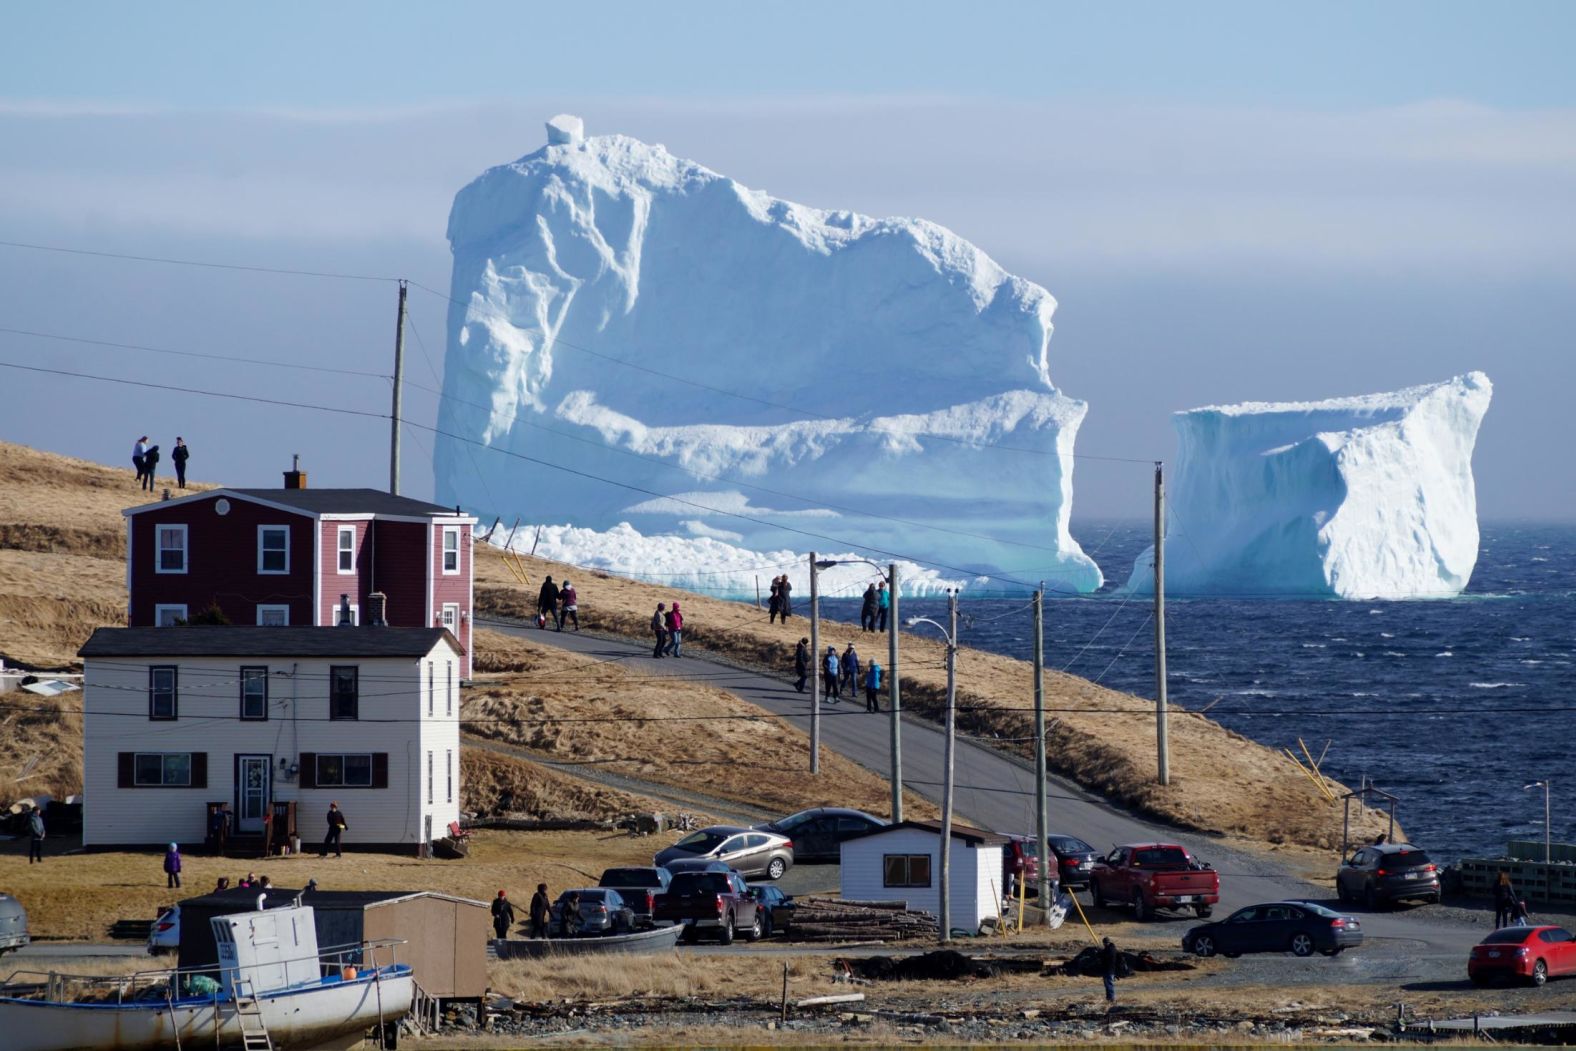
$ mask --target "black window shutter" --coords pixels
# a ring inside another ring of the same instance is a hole
[[[135,752],[118,752],[118,788],[130,788],[135,787]]]
[[[389,782],[388,753],[372,753],[372,787],[376,789],[387,789]]]
[[[192,788],[207,788],[207,760],[208,756],[206,752],[196,752],[191,754],[190,775]]]
[[[299,759],[300,768],[299,773],[299,783],[301,788],[316,788],[316,753],[301,753]]]

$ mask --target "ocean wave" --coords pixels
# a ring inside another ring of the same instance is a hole
[[[1451,658],[1455,656],[1453,652],[1448,650],[1439,652],[1434,655],[1437,658]]]
[[[1526,684],[1522,683],[1508,682],[1470,682],[1468,687],[1479,689],[1507,689],[1524,687]]]

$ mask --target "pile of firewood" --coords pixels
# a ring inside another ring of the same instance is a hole
[[[852,901],[819,897],[799,897],[791,926],[786,936],[790,941],[811,942],[861,942],[936,939],[938,932],[937,918],[925,911],[909,911],[904,901]]]

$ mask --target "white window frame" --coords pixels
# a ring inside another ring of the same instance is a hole
[[[427,755],[427,805],[431,807],[434,803],[434,750],[428,750]]]
[[[349,604],[352,626],[359,626],[359,604]],[[340,606],[337,604],[332,607],[332,623],[335,627],[339,625]]]
[[[352,526],[339,526],[336,535],[336,563],[338,575],[355,575],[356,545],[356,528]],[[349,556],[350,568],[345,568],[344,563],[347,552]],[[348,535],[350,539],[350,544],[347,551],[344,541]]]
[[[262,575],[287,575],[290,571],[291,553],[290,530],[289,525],[279,524],[262,524],[257,527],[257,574]],[[264,537],[271,531],[282,531],[285,539],[284,548],[284,569],[264,569]]]
[[[447,766],[447,803],[454,803],[454,754],[452,749],[446,750]]]
[[[445,679],[446,717],[453,717],[454,687],[454,665],[452,660],[445,663],[446,674]]]
[[[461,529],[457,526],[444,526],[442,532],[442,539],[440,555],[442,575],[458,575],[461,571],[461,550],[460,539]],[[453,536],[454,569],[449,568],[450,540]]]
[[[258,626],[268,626],[264,618],[269,612],[279,612],[283,618],[281,624],[272,626],[289,626],[289,604],[258,604],[256,616]]]
[[[426,666],[427,674],[427,694],[428,708],[427,715],[430,719],[435,713],[435,662],[429,659]]]
[[[156,524],[154,541],[155,569],[156,574],[186,574],[190,566],[188,525],[184,524]],[[180,539],[181,564],[179,568],[165,568],[162,557],[165,550],[162,539],[167,532],[179,535]]]
[[[167,627],[174,626],[174,620],[184,620],[188,618],[188,606],[184,604],[156,604],[154,610],[154,627]],[[170,623],[164,623],[164,617],[166,613],[174,614]]]

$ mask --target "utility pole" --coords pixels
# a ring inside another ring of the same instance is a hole
[[[407,310],[407,282],[402,278],[398,284],[398,308],[393,379],[391,432],[390,494],[398,495],[400,491],[400,453],[401,431],[403,350],[405,322]]]
[[[810,773],[819,774],[821,686],[821,659],[819,644],[818,574],[816,553],[812,551],[809,555],[810,589],[810,615],[811,699],[812,703],[810,719]]]
[[[944,752],[944,783],[940,843],[939,913],[940,940],[943,944],[950,943],[950,861],[953,815],[955,716],[956,683],[955,672],[957,645],[957,592],[949,589],[949,626],[947,642],[947,686]]]
[[[1034,596],[1034,659],[1033,682],[1035,721],[1035,765],[1036,801],[1037,895],[1045,921],[1049,922],[1051,908],[1054,903],[1050,901],[1050,875],[1048,841],[1047,752],[1046,747],[1043,678],[1044,653],[1043,608],[1044,582]]]
[[[1155,462],[1154,519],[1154,601],[1158,779],[1161,786],[1169,785],[1169,763],[1164,588],[1165,509],[1164,500],[1163,463]]]
[[[888,674],[891,763],[891,819],[894,824],[903,821],[900,692],[898,674],[899,647],[898,568],[895,562],[889,565],[888,580],[889,618],[888,622],[889,660]]]

